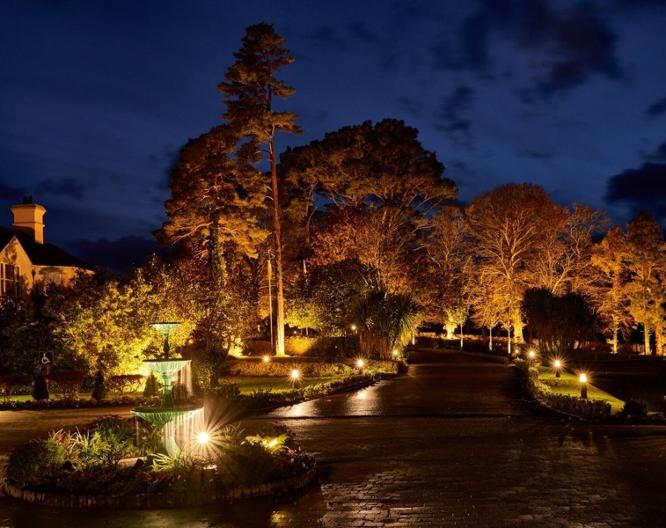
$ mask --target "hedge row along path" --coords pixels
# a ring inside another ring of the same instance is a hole
[[[304,448],[317,456],[321,482],[298,497],[186,510],[137,511],[96,513],[41,509],[0,499],[0,526],[62,527],[69,526],[144,528],[155,526],[222,527],[226,528],[398,526],[403,527],[583,527],[661,527],[666,510],[663,500],[663,476],[666,472],[666,427],[574,423],[549,416],[537,416],[523,400],[515,370],[504,364],[458,353],[416,351],[407,374],[352,393],[339,394],[281,409],[251,421],[278,421],[289,425]]]

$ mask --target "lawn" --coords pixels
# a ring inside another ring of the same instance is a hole
[[[552,392],[575,397],[580,397],[580,384],[578,380],[578,376],[569,372],[561,371],[561,378],[556,378],[554,370],[548,367],[541,366],[539,369],[539,381],[548,387]],[[593,400],[605,400],[611,404],[612,414],[619,412],[624,406],[624,401],[621,400],[591,384],[592,383],[588,383],[588,399]],[[590,381],[594,382],[593,375],[590,375]]]
[[[250,394],[255,391],[260,390],[270,390],[275,393],[287,392],[295,388],[301,388],[312,385],[334,381],[341,378],[337,377],[303,377],[298,384],[294,385],[287,377],[249,376],[224,377],[220,381],[237,384],[242,394]]]

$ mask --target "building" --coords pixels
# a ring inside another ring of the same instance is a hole
[[[44,216],[47,210],[44,206],[33,202],[31,197],[26,197],[21,204],[13,205],[10,209],[13,216],[12,228],[0,227],[0,296],[10,294],[16,295],[22,292],[30,292],[36,287],[44,287],[50,284],[61,285],[68,285],[80,271],[91,273],[91,268],[80,260],[54,245],[45,242],[44,233]]]

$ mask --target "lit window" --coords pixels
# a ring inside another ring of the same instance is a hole
[[[10,264],[0,263],[0,294],[3,295],[7,294],[12,295],[17,295],[19,290],[19,279],[20,279],[18,266]]]

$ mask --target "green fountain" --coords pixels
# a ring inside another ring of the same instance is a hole
[[[135,408],[132,413],[147,421],[161,430],[162,441],[168,454],[173,457],[187,450],[197,432],[201,429],[203,418],[203,407],[190,404],[175,404],[173,397],[173,384],[174,376],[182,369],[190,364],[190,360],[170,357],[169,336],[172,330],[178,326],[180,322],[158,322],[150,325],[156,330],[163,334],[163,352],[161,358],[144,361],[150,368],[154,372],[160,376],[162,381],[162,401],[160,407]]]

